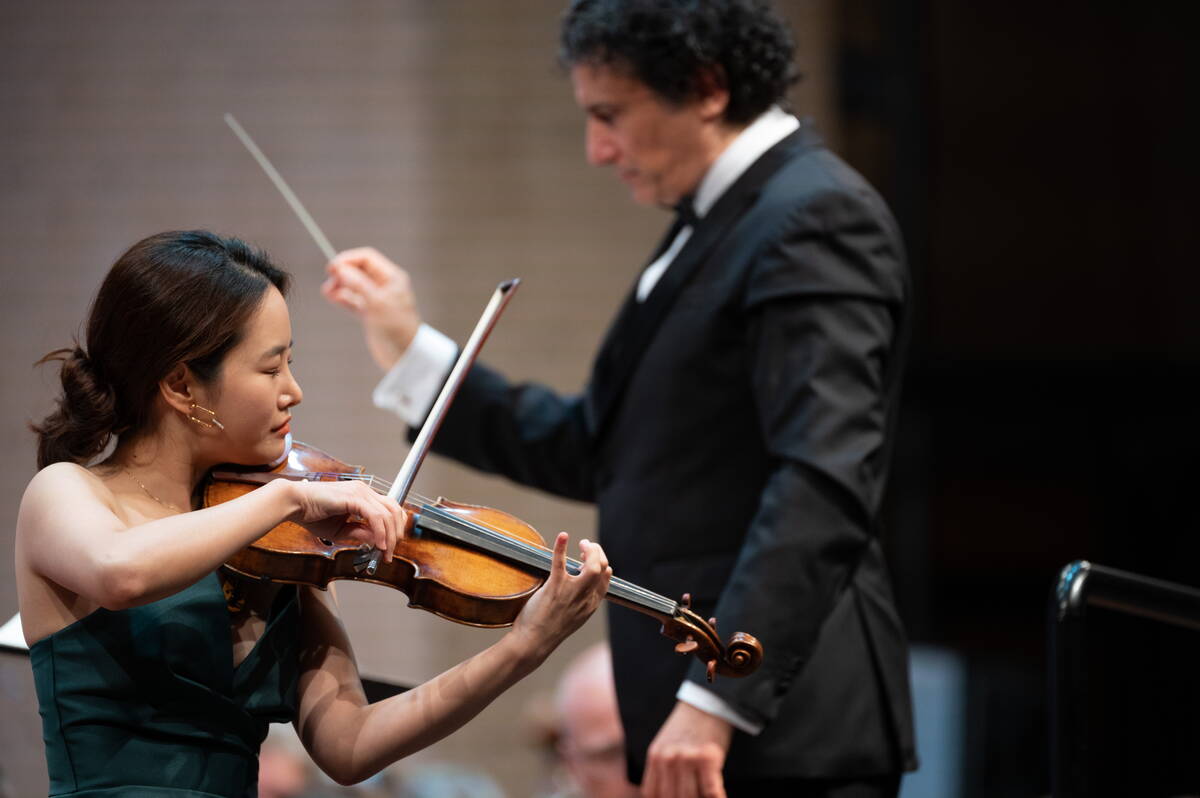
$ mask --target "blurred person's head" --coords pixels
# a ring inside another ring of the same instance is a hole
[[[556,699],[556,714],[558,722],[558,751],[568,771],[584,798],[632,798],[639,794],[638,788],[627,780],[623,730],[619,716],[609,648],[606,643],[598,643],[588,648],[572,661],[559,682]]]
[[[259,763],[258,798],[297,798],[304,795],[311,782],[312,769],[308,755],[290,727],[272,725],[260,750]]]

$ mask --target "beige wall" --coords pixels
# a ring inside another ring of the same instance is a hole
[[[9,560],[20,493],[36,467],[27,422],[47,412],[57,384],[53,372],[29,367],[43,352],[69,343],[107,266],[131,242],[159,230],[199,226],[239,235],[267,248],[296,277],[292,300],[297,372],[307,392],[294,424],[297,436],[390,477],[406,451],[401,423],[367,406],[376,375],[353,322],[324,304],[318,294],[323,258],[223,123],[222,112],[233,111],[289,179],[337,247],[373,243],[411,269],[427,320],[460,339],[470,328],[496,282],[517,275],[525,280],[484,355],[512,375],[541,380],[567,392],[581,387],[595,346],[643,256],[668,221],[663,214],[633,207],[616,180],[583,164],[580,119],[553,56],[559,1],[325,2],[314,0],[185,3],[45,1],[0,4],[0,258],[1,443],[8,455],[0,466],[0,553]],[[365,673],[416,682],[485,646],[499,634],[466,629],[408,609],[400,593],[349,586],[341,591],[343,610]],[[549,687],[569,655],[605,632],[596,618],[536,675],[498,701],[478,722],[418,758],[465,762],[493,774],[515,796],[529,794],[538,762],[513,723],[535,691]],[[419,492],[502,507],[549,533],[593,534],[592,509],[533,493],[434,459],[417,480]],[[26,664],[6,656],[0,663],[0,762],[14,796],[46,793],[40,733]],[[796,0],[785,7],[797,24],[806,74],[798,104],[836,135],[830,86],[831,0]],[[15,589],[0,587],[0,614],[16,612]]]

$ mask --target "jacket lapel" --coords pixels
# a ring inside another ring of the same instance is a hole
[[[799,152],[821,144],[819,138],[806,123],[762,155],[721,197],[695,227],[691,236],[644,301],[639,303],[636,298],[636,281],[598,352],[588,390],[586,409],[593,435],[598,435],[611,414],[655,333],[682,290],[737,221],[752,204],[767,181],[787,161]],[[674,224],[657,251],[661,253],[674,238],[679,229]]]

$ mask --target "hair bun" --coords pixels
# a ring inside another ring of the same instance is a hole
[[[67,352],[63,358],[64,368],[69,362],[76,368],[81,368],[91,373],[93,369],[92,362],[83,348],[79,346],[75,346],[74,348],[66,351]]]
[[[114,390],[97,374],[93,363],[81,346],[51,352],[38,363],[43,363],[53,360],[61,361],[60,377],[62,390],[57,409],[40,424],[33,425],[33,429],[39,436],[39,467],[61,461],[85,463],[103,450],[107,445],[116,425],[116,404]]]

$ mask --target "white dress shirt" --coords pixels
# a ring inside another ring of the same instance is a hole
[[[391,410],[412,427],[423,422],[457,357],[458,347],[451,339],[427,324],[422,324],[409,348],[377,385],[373,393],[373,402],[379,408]],[[693,199],[696,217],[702,219],[725,192],[761,155],[798,128],[800,124],[796,117],[775,106],[760,116],[740,133],[717,158],[701,180]],[[751,734],[758,734],[763,726],[744,717],[714,693],[690,681],[683,681],[676,698],[730,722],[734,727]],[[692,236],[692,226],[684,226],[662,255],[644,269],[637,286],[637,300],[643,302]]]

